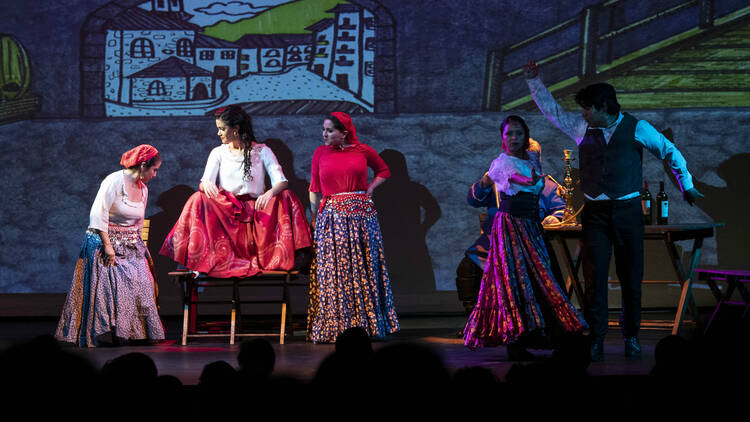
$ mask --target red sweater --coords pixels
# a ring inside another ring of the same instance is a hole
[[[366,191],[368,186],[367,177],[367,167],[372,167],[375,177],[390,178],[390,171],[385,163],[372,147],[359,143],[351,147],[347,147],[342,150],[335,147],[324,145],[319,146],[315,151],[312,160],[310,192],[321,192],[325,196],[343,192]]]

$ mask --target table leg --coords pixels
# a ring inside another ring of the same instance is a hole
[[[571,255],[570,249],[567,244],[564,238],[560,236],[554,236],[561,249],[564,263],[568,274],[565,285],[566,292],[569,298],[574,291],[582,308],[584,306],[585,302],[578,275],[578,270],[580,266],[580,240],[577,244],[575,256]]]
[[[692,251],[691,262],[688,273],[684,271],[675,243],[669,235],[665,239],[666,246],[678,279],[681,285],[681,293],[672,329],[672,334],[676,335],[678,332],[685,315],[686,308],[689,307],[693,316],[697,316],[695,304],[692,298],[692,287],[694,270],[699,260],[703,241],[703,237],[699,237],[694,240]]]

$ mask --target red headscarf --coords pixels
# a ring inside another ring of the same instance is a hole
[[[159,153],[155,147],[147,144],[143,144],[123,153],[120,163],[123,167],[129,168],[149,160]]]
[[[358,144],[359,142],[356,134],[356,130],[354,126],[351,118],[348,114],[341,112],[333,112],[329,114],[334,117],[340,121],[345,128],[347,132],[346,141],[351,144]]]

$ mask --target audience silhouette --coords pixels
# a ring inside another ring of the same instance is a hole
[[[52,404],[68,404],[85,398],[94,411],[112,412],[115,400],[128,397],[157,416],[214,418],[219,415],[240,416],[258,407],[278,406],[286,413],[303,415],[313,407],[324,406],[334,397],[336,409],[358,411],[364,397],[418,410],[426,415],[444,416],[457,412],[467,403],[497,403],[477,412],[482,413],[503,408],[511,415],[532,411],[536,414],[552,414],[582,400],[588,408],[605,410],[613,397],[623,398],[633,405],[617,411],[621,417],[636,417],[646,411],[676,415],[710,408],[717,403],[739,403],[745,391],[737,387],[750,373],[745,361],[750,351],[750,331],[746,319],[729,319],[690,339],[674,335],[663,337],[654,348],[654,366],[649,375],[627,375],[589,376],[586,339],[582,336],[563,337],[551,357],[543,360],[513,365],[501,381],[490,369],[476,366],[457,369],[452,376],[438,353],[424,344],[401,342],[380,344],[375,349],[363,328],[350,328],[338,337],[333,353],[324,359],[310,382],[275,374],[276,353],[273,346],[265,339],[246,340],[239,346],[236,369],[226,361],[211,362],[203,368],[197,386],[184,385],[175,376],[159,374],[153,359],[144,353],[131,352],[107,361],[99,371],[73,349],[61,347],[51,336],[43,336],[11,346],[0,352],[0,371],[4,385],[11,387],[5,397],[7,403],[18,406],[22,398],[49,399]],[[688,386],[698,395],[696,388],[705,390],[713,400],[693,400],[688,407],[684,401]],[[444,409],[447,403],[454,403],[459,407]]]

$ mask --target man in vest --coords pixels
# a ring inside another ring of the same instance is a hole
[[[661,160],[667,160],[680,185],[685,200],[691,205],[702,195],[694,187],[683,156],[674,145],[651,125],[626,113],[621,113],[614,87],[605,83],[590,84],[576,94],[575,100],[583,109],[581,114],[565,112],[554,99],[539,78],[537,65],[532,60],[524,69],[531,95],[546,118],[578,143],[581,185],[585,198],[585,205],[582,216],[582,255],[586,294],[585,316],[592,329],[591,360],[603,361],[603,342],[608,326],[608,280],[610,257],[614,245],[616,272],[621,286],[623,311],[622,317],[625,357],[640,358],[641,348],[637,337],[641,318],[641,284],[643,276],[643,240],[644,228],[640,199],[642,183],[642,155],[644,147]]]

